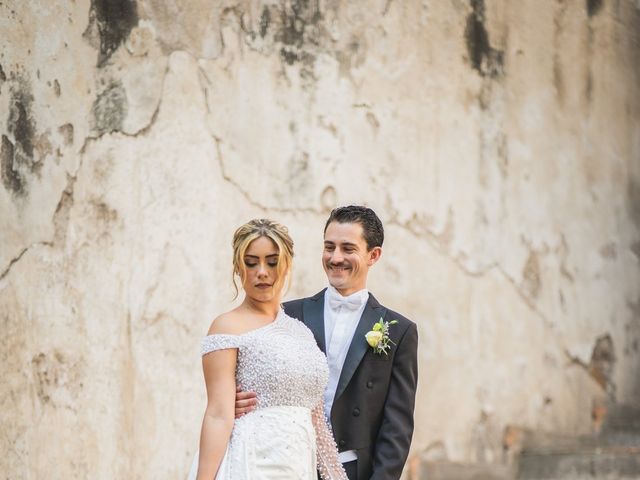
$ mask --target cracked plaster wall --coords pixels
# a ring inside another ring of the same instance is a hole
[[[195,448],[205,399],[197,347],[213,315],[231,306],[229,239],[238,223],[256,216],[272,216],[290,226],[298,250],[291,298],[315,292],[325,284],[319,261],[322,223],[332,205],[363,202],[377,209],[388,229],[384,257],[372,273],[369,288],[387,303],[417,321],[421,333],[420,376],[413,458],[445,457],[459,461],[501,462],[503,431],[509,425],[565,433],[590,432],[592,408],[606,399],[630,403],[640,396],[640,68],[640,4],[632,0],[512,2],[507,0],[393,1],[235,1],[79,0],[76,2],[0,2],[0,174],[0,376],[0,469],[7,478],[182,478]]]

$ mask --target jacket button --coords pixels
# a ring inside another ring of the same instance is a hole
[[[354,408],[353,412],[352,412],[355,417],[359,416],[360,414],[360,409],[356,407],[357,408]]]
[[[346,445],[346,444],[345,440],[341,439],[338,443],[340,447],[341,446],[342,447]]]
[[[373,383],[370,379],[366,384],[366,387],[370,389],[373,388]]]

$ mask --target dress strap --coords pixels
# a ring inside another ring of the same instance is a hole
[[[201,346],[201,355],[205,355],[208,353],[219,350],[236,348],[240,348],[242,344],[242,337],[236,335],[217,334],[205,336],[203,339]]]

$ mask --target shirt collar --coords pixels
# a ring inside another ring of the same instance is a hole
[[[333,305],[342,304],[349,304],[350,310],[356,310],[362,307],[367,301],[369,297],[369,293],[366,288],[358,291],[350,295],[346,296],[341,295],[333,286],[328,286],[325,299],[329,301],[329,305],[332,310],[336,310]]]

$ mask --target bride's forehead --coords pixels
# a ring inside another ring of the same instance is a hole
[[[257,254],[264,255],[262,256],[278,255],[279,249],[275,242],[269,238],[265,236],[261,236],[252,241],[248,246],[245,255]]]

